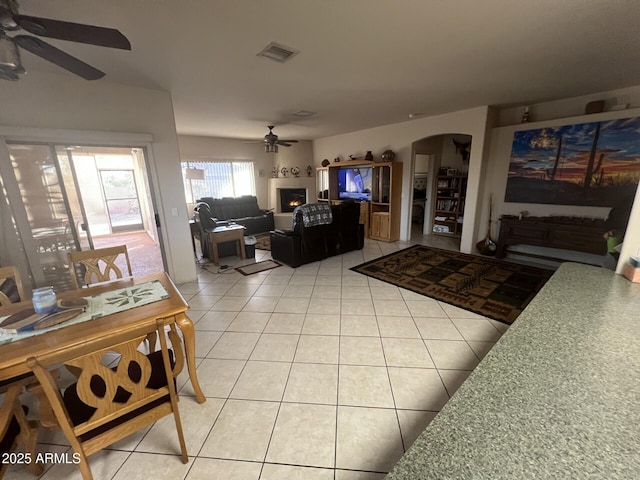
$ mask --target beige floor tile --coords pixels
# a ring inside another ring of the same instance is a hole
[[[254,296],[259,297],[280,297],[286,288],[286,284],[276,284],[278,285],[270,284],[263,284],[255,291]],[[277,278],[282,278],[281,276]]]
[[[228,292],[234,285],[228,284],[212,283],[203,287],[198,293],[201,295],[216,296],[223,296],[228,293]]]
[[[445,317],[439,318],[422,318],[414,317],[414,320],[420,332],[421,336],[425,339],[448,340],[463,340],[463,337],[450,319]]]
[[[321,267],[318,272],[316,279],[315,285],[334,286],[340,286],[342,283],[341,271],[341,267],[337,267],[323,268]]]
[[[338,365],[297,363],[293,363],[289,376],[284,394],[283,401],[287,402],[310,403],[318,403],[334,405],[337,403]]]
[[[190,299],[188,303],[191,309],[200,310],[208,310],[218,301],[223,297],[219,296],[212,296],[202,295],[198,294]]]
[[[89,457],[89,463],[94,479],[112,479],[116,473],[123,465],[131,453],[114,450],[102,450]],[[82,476],[79,469],[78,465],[74,464],[72,460],[73,450],[67,448],[66,452],[69,458],[69,462],[62,462],[53,464],[40,479],[45,480],[60,480],[58,479],[82,480]],[[157,456],[167,458],[171,462],[176,461],[179,465],[183,465],[179,457],[167,456]],[[131,478],[139,479],[143,479],[147,477],[136,476]],[[6,476],[7,480],[14,478]],[[31,480],[36,477],[30,476]],[[45,451],[54,451],[48,449]],[[23,468],[18,471],[23,471]]]
[[[234,332],[256,332],[261,333],[264,329],[268,322],[271,314],[267,312],[251,312],[243,311],[238,313],[232,323],[227,327],[227,331]]]
[[[345,470],[335,469],[335,480],[384,480],[386,474],[383,474],[371,472],[364,472]]]
[[[211,311],[224,311],[237,312],[241,311],[250,298],[251,297],[243,297],[225,296],[219,300],[216,304],[211,307]]]
[[[288,285],[282,295],[282,297],[302,297],[307,298],[311,297],[313,289],[313,285],[300,285],[295,282],[289,285]]]
[[[307,313],[318,314],[340,314],[340,302],[335,298],[320,298],[312,296],[309,302]]]
[[[184,478],[191,466],[190,463],[183,464],[180,456],[174,455],[162,455],[147,453],[143,453],[133,452],[127,459],[118,471],[116,475],[112,477],[113,480],[146,480],[150,477],[149,472],[153,471],[153,479],[172,480],[178,478]],[[111,478],[111,477],[98,476],[94,472],[94,478]]]
[[[227,291],[226,296],[240,296],[249,297],[253,295],[259,287],[259,284],[251,284],[237,283],[239,284],[232,285],[230,289]]]
[[[298,273],[298,268],[291,278],[290,283],[294,285],[301,286],[315,286],[316,275],[308,275],[303,273]]]
[[[289,403],[283,403],[280,408],[266,458],[267,462],[324,467],[334,467],[334,462],[336,418],[336,406]]]
[[[378,366],[386,366],[380,338],[376,337],[345,337],[340,337],[340,364]]]
[[[299,337],[299,335],[275,334],[262,334],[250,358],[252,360],[278,361],[285,362],[292,362],[294,357]]]
[[[315,334],[320,335],[339,335],[340,331],[340,315],[333,314],[331,315],[306,313],[302,333],[311,335]]]
[[[247,359],[256,345],[261,334],[255,333],[225,332],[208,354],[208,358],[240,359],[241,360]]]
[[[225,331],[233,321],[237,314],[237,312],[205,312],[195,325],[196,330]]]
[[[372,298],[369,286],[354,286],[350,279],[349,281],[345,281],[345,283],[342,287],[342,292],[341,294],[343,299],[370,299]]]
[[[201,284],[197,282],[187,282],[177,286],[179,291],[185,296],[185,295],[189,294],[193,295],[199,293],[207,284]]]
[[[508,330],[509,326],[509,325],[499,321],[491,319],[487,320],[499,331],[503,334]]]
[[[339,352],[340,341],[338,336],[308,335],[301,335],[294,358],[294,362],[333,364],[338,364]]]
[[[486,355],[492,349],[496,342],[489,342],[471,341],[467,342],[480,360],[482,360]]]
[[[406,304],[412,316],[417,317],[435,317],[439,318],[447,316],[437,300],[427,299],[429,298],[421,300],[406,300]]]
[[[408,316],[410,316],[410,313],[406,305],[404,300],[391,300],[377,299],[374,295],[373,299],[375,310],[376,315]]]
[[[285,286],[289,284],[291,277],[291,275],[287,273],[280,275],[276,274],[272,275],[267,275],[262,285],[274,285]]]
[[[502,334],[486,319],[460,319],[452,318],[452,321],[467,341],[488,342],[494,342],[500,339]]]
[[[380,315],[377,318],[380,334],[383,337],[421,338],[420,334],[414,322],[413,318],[409,317],[404,317]]]
[[[211,432],[199,454],[201,456],[240,460],[263,461],[266,453],[280,403],[272,402],[237,400],[228,400],[218,418]]]
[[[15,463],[10,463],[3,478],[10,480],[34,480],[35,477],[31,474],[26,465]],[[69,446],[37,444],[36,449],[36,455],[40,454],[53,453],[61,456],[67,452],[70,457],[72,455],[72,451]],[[55,465],[53,462],[39,462],[43,468],[43,472],[41,478],[47,478],[52,479],[45,473]],[[124,462],[125,457],[123,457],[122,462]],[[79,467],[74,466],[76,470]]]
[[[373,407],[394,408],[394,401],[389,382],[389,378],[385,367],[361,366],[348,365],[341,365],[339,371],[338,404],[343,405],[369,407]]]
[[[265,463],[259,480],[334,480],[334,473],[333,469],[329,469],[283,465],[280,465]]]
[[[481,315],[475,313],[443,302],[438,302],[447,315],[451,318],[486,318]]]
[[[224,404],[224,399],[208,398],[204,404],[198,404],[195,398],[181,397],[178,408],[184,433],[184,437],[187,448],[188,455],[194,456],[198,453],[211,429]],[[135,449],[137,452],[158,453],[180,455],[180,448],[173,413],[157,421]]]
[[[210,351],[223,334],[223,332],[211,331],[204,331],[197,331],[195,337],[195,356],[198,358],[205,358]]]
[[[206,397],[214,397],[227,398],[231,392],[246,362],[245,360],[213,359],[203,359],[197,369],[197,374],[200,385]],[[189,381],[183,389],[194,392]]]
[[[243,311],[258,312],[273,312],[279,300],[278,298],[268,297],[253,297],[244,305]]]
[[[471,371],[459,370],[449,370],[439,369],[438,372],[444,384],[449,396],[454,396],[453,395],[464,382],[468,377],[471,373]]]
[[[336,468],[371,471],[376,472],[388,472],[403,454],[402,441],[395,410],[391,409],[349,407],[340,406],[338,410],[336,460]]]
[[[472,370],[478,365],[479,361],[475,354],[465,341],[430,340],[424,341],[436,367],[437,368],[465,370]]]
[[[322,284],[317,282],[313,288],[312,297],[315,298],[319,298],[340,299],[341,297],[342,287],[339,285],[341,284],[331,285]]]
[[[230,398],[256,400],[281,401],[289,373],[291,364],[280,362],[272,362],[248,361],[230,395]]]
[[[405,409],[439,411],[449,399],[446,391],[438,373],[435,369],[410,368],[401,368],[389,367],[388,370],[396,406],[396,408]]]
[[[403,300],[399,287],[389,285],[383,283],[382,285],[374,286],[370,287],[372,298],[380,300]]]
[[[343,313],[341,316],[340,329],[341,335],[352,336],[368,336],[379,337],[380,335],[375,315],[363,315],[359,314],[353,315],[348,315]]]
[[[299,298],[283,297],[278,300],[273,312],[288,313],[295,313],[303,315],[307,313],[309,306],[310,302],[310,298]]]
[[[383,348],[387,366],[406,367],[434,368],[434,365],[422,339],[404,338],[382,338]]]
[[[348,315],[375,315],[375,309],[374,311],[373,301],[369,299],[342,299],[341,304],[341,313]]]
[[[301,332],[304,321],[304,315],[293,313],[273,313],[270,318],[268,323],[263,333],[297,334],[300,334]]]
[[[397,413],[405,450],[408,450],[417,438],[425,429],[437,414],[437,412],[407,410],[398,410]]]
[[[192,466],[185,480],[259,480],[262,464],[257,462],[248,462],[207,458],[195,458],[193,462]]]

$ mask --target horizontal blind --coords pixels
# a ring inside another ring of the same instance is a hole
[[[205,175],[205,180],[192,180],[186,179],[187,162],[181,162],[183,179],[187,203],[195,203],[196,199],[207,197],[219,198],[226,197],[238,197],[244,195],[255,195],[255,187],[254,164],[246,161],[242,162],[200,161],[196,162],[189,162],[189,168],[204,169]]]

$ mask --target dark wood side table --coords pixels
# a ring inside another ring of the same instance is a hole
[[[246,259],[246,254],[244,240],[244,226],[240,225],[232,225],[230,226],[218,227],[209,232],[208,231],[211,251],[213,255],[213,262],[217,267],[219,263],[218,244],[231,241],[236,241],[236,251],[238,256],[242,259]]]

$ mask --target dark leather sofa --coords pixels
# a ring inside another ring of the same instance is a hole
[[[256,196],[243,196],[236,198],[227,197],[218,199],[210,197],[204,197],[198,200],[195,209],[195,219],[199,226],[202,252],[205,257],[211,258],[206,231],[216,227],[235,223],[245,227],[245,236],[268,232],[274,229],[274,219],[273,212],[259,208]],[[236,255],[235,242],[226,242],[218,245],[220,256]]]
[[[332,220],[331,224],[305,227],[302,218],[301,211],[293,212],[296,216],[295,226],[293,230],[286,231],[278,230],[271,232],[271,254],[273,259],[294,267],[320,260],[332,256],[363,248],[364,242],[364,225],[359,223],[360,207],[358,203],[352,202],[344,202],[338,205],[331,205]]]

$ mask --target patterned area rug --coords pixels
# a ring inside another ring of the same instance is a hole
[[[270,233],[266,233],[262,234],[256,235],[255,236],[257,242],[255,246],[256,249],[262,250],[271,251],[270,237]]]
[[[351,268],[351,270],[482,315],[509,324],[513,322],[551,276],[554,271],[492,259],[419,245],[416,245]]]

